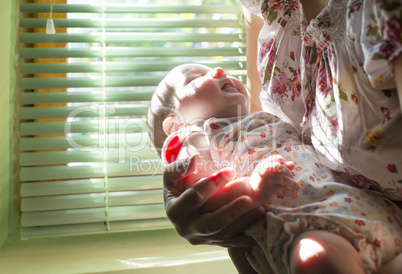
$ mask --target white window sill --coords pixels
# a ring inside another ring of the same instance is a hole
[[[0,262],[2,273],[98,273],[107,272],[130,273],[161,273],[168,274],[189,273],[193,274],[202,273],[237,273],[227,254],[226,249],[210,246],[193,246],[178,236],[174,230],[155,231],[128,233],[119,233],[107,235],[98,235],[66,237],[42,239],[33,239],[22,242],[17,236],[9,238],[7,242],[0,251]]]

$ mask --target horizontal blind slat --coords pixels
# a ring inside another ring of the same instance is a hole
[[[24,137],[20,139],[19,148],[22,153],[22,151],[57,150],[77,147],[86,151],[102,147],[103,142],[101,138],[101,133],[97,133],[95,134],[88,134],[72,137],[72,140],[68,139],[64,136],[58,137]],[[149,138],[147,132],[139,133],[122,132],[118,133],[109,133],[106,138],[107,139],[106,146],[108,148],[118,148],[122,146],[132,147],[150,144]],[[125,124],[123,128],[127,127]]]
[[[136,220],[124,221],[115,221],[109,223],[109,227],[110,231],[108,231],[108,227],[106,226],[105,222],[93,223],[78,224],[64,225],[48,226],[32,227],[21,227],[21,238],[24,239],[47,237],[50,235],[55,236],[66,236],[88,234],[93,234],[113,232],[139,231],[144,230],[174,228],[170,222],[167,218],[160,218]]]
[[[134,62],[108,62],[104,63],[100,62],[82,63],[20,63],[20,72],[24,74],[47,73],[89,73],[104,72],[108,73],[113,72],[144,72],[165,71],[169,71],[175,67],[182,64],[184,62],[171,61],[157,62],[159,61],[151,62],[143,62],[138,61]],[[212,67],[221,67],[224,69],[246,69],[246,62],[236,61],[227,61],[224,60],[220,61],[213,61],[195,62]]]
[[[101,127],[100,123],[104,124],[101,119],[95,120],[84,121],[80,121],[54,122],[25,122],[21,123],[20,128],[20,132],[21,136],[31,135],[56,134],[81,133],[103,133],[103,131],[100,131]],[[137,129],[137,131],[143,131],[143,129],[146,129],[146,124],[145,119],[134,118],[129,120],[129,126],[131,125]],[[113,120],[106,122],[107,126],[105,130],[106,133],[110,133],[117,130],[119,125],[116,125]],[[74,137],[68,137],[68,142],[74,142]]]
[[[73,195],[68,195],[48,197],[41,197],[23,198],[21,202],[21,208],[22,212],[35,212],[56,210],[79,209],[90,208],[105,207],[106,205],[105,192],[101,193],[97,193]],[[159,204],[163,203],[163,194],[161,189],[157,190],[132,191],[116,192],[108,192],[107,197],[107,206],[113,206],[141,205],[148,204]]]
[[[159,158],[155,151],[151,147],[143,146],[145,147],[137,146],[139,147],[114,148],[110,149],[105,152],[101,150],[87,151],[62,151],[40,152],[26,152],[20,154],[20,165],[24,166],[55,165],[73,163],[88,163],[97,162],[101,163],[104,161],[111,162],[134,161],[149,159],[155,159]]]
[[[49,196],[50,195],[65,195],[89,193],[97,193],[105,190],[105,182],[104,178],[91,178],[87,179],[66,180],[43,182],[32,182],[22,183],[20,193],[21,197]],[[162,182],[163,178],[162,175],[156,175],[152,176],[122,177],[114,177],[108,178],[108,191],[134,191],[141,190],[162,189]]]
[[[126,44],[142,42],[164,42],[162,43],[171,42],[244,42],[245,34],[219,34],[211,33],[207,34],[185,33],[159,33],[156,35],[153,33],[108,33],[104,34],[96,32],[90,35],[86,34],[72,34],[58,33],[51,35],[39,33],[20,33],[20,39],[21,43],[100,43],[104,42],[109,43],[124,43]]]
[[[42,78],[21,78],[19,82],[21,89],[35,89],[68,88],[87,88],[94,87],[98,88],[105,87],[121,87],[144,86],[157,86],[164,76],[144,76],[142,77],[107,77],[103,79],[99,77],[88,78],[64,78],[60,77]]]
[[[142,76],[140,77],[106,77],[103,79],[99,77],[85,78],[64,78],[60,77],[38,78],[20,78],[19,84],[21,89],[45,89],[68,88],[88,88],[95,87],[93,88],[110,87],[150,87],[157,86],[164,77],[165,76]],[[239,77],[241,75],[232,74],[231,76],[235,77]]]
[[[43,92],[39,93],[29,92],[25,92],[21,93],[20,100],[21,104],[41,104],[64,103],[78,103],[101,102],[120,102],[147,101],[151,99],[153,92],[125,91],[117,91],[106,91],[105,93],[99,92]]]
[[[129,13],[171,13],[175,14],[180,13],[215,13],[218,9],[220,13],[239,13],[239,6],[227,5],[111,5],[109,4],[104,6],[100,5],[69,4],[55,4],[53,8],[53,13]],[[20,4],[20,11],[23,13],[48,13],[50,10],[50,4]]]
[[[53,180],[62,180],[80,178],[102,178],[106,176],[105,171],[105,166],[101,164],[87,164],[89,165],[69,166],[56,166],[22,167],[20,170],[20,177],[21,181]],[[158,175],[162,174],[163,170],[160,160],[143,160],[145,161],[131,162],[133,163],[127,162],[119,164],[115,163],[107,163],[107,175],[111,177],[116,176],[133,176],[154,175]]]
[[[30,122],[22,122],[20,125],[20,134],[23,136],[29,135],[56,134],[65,134],[66,130],[65,131],[66,122],[36,122],[38,123]],[[71,128],[67,133],[74,133],[95,132],[99,132],[99,121],[83,121],[79,122],[75,122],[74,124],[71,124]]]
[[[54,211],[40,212],[28,212],[23,214],[21,218],[21,224],[23,227],[38,226],[59,225],[72,224],[86,223],[103,222],[107,221],[107,217],[105,215],[105,208],[92,208],[88,209],[57,210]],[[141,205],[127,206],[109,207],[108,212],[109,220],[113,221],[134,220],[156,218],[161,218],[166,216],[163,204],[152,204],[148,205]]]
[[[218,20],[202,19],[172,19],[146,18],[130,19],[132,18],[116,19],[112,18],[87,20],[88,19],[60,19],[56,18],[53,19],[55,28],[133,28],[238,28],[239,24],[239,20],[226,20],[222,19]],[[20,27],[25,28],[46,28],[47,18],[22,18],[20,21]]]
[[[99,103],[86,107],[82,106],[78,107],[65,107],[61,106],[55,107],[21,107],[19,115],[20,115],[20,119],[44,119],[65,118],[72,117],[72,118],[95,117],[99,117],[104,114],[106,117],[125,116],[141,116],[146,114],[148,108],[148,104],[142,104],[125,106],[117,105],[110,105],[106,106],[107,110],[103,114],[102,111],[103,103]]]
[[[242,56],[246,49],[244,47],[238,48],[234,47],[206,48],[188,48],[177,46],[179,47],[148,47],[144,48],[138,47],[116,47],[103,49],[98,47],[93,47],[88,49],[62,48],[24,48],[20,49],[20,57],[25,59],[40,58],[98,58],[137,57],[198,57],[221,56]]]

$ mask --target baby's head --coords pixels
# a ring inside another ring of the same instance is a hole
[[[151,100],[147,115],[147,125],[149,135],[158,153],[159,153],[167,136],[176,131],[183,125],[192,125],[206,120],[212,117],[223,118],[249,114],[249,96],[243,84],[237,79],[229,76],[220,68],[212,69],[206,66],[197,64],[185,64],[174,68],[161,82],[158,86]]]

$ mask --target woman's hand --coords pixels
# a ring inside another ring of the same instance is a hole
[[[164,171],[164,197],[165,209],[168,217],[175,227],[178,233],[192,244],[208,244],[217,245],[225,247],[241,247],[246,248],[250,247],[254,244],[254,240],[250,237],[245,236],[242,232],[264,214],[264,208],[260,206],[255,208],[254,203],[250,197],[246,196],[239,197],[230,203],[211,213],[202,213],[200,209],[204,203],[216,193],[233,178],[233,173],[229,170],[224,170],[216,173],[209,177],[201,179],[192,187],[184,190],[183,183],[187,175],[192,173],[195,169],[197,155],[188,159],[175,162],[167,166]]]

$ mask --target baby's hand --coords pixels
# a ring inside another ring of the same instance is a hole
[[[262,160],[255,168],[250,179],[250,183],[255,195],[259,200],[267,202],[275,196],[279,195],[289,197],[293,199],[298,197],[301,187],[293,178],[291,171],[294,167],[294,162],[286,162],[282,156],[278,155],[274,155]]]

